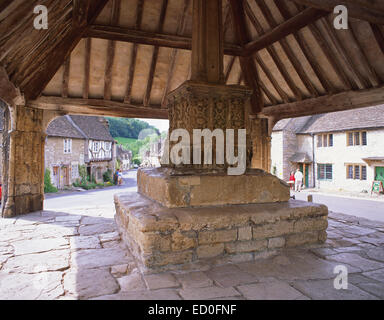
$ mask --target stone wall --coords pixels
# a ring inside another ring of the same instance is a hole
[[[325,206],[292,200],[284,203],[236,206],[172,209],[166,208],[136,193],[115,195],[116,213],[115,218],[121,234],[144,270],[161,269],[168,269],[181,264],[187,264],[205,261],[212,263],[223,263],[237,261],[253,260],[262,254],[274,252],[279,249],[307,244],[321,243],[326,240],[326,236],[328,210]]]

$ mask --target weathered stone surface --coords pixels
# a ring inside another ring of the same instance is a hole
[[[69,268],[69,250],[56,250],[48,252],[35,254],[28,254],[20,256],[9,258],[7,262],[3,266],[2,270],[11,270],[14,272],[33,273],[37,273],[49,271],[61,271]]]
[[[128,272],[132,271],[134,263],[130,263],[132,264],[126,264],[116,265],[111,267],[111,274],[117,276],[121,276],[127,274],[127,272]],[[131,265],[131,269],[130,267]]]
[[[348,290],[336,290],[333,283],[334,279],[330,279],[328,280],[299,281],[294,282],[293,286],[306,295],[312,299],[319,300],[377,300],[376,297],[360,289],[352,284],[348,284]]]
[[[361,283],[357,285],[357,286],[367,292],[381,299],[381,300],[384,299],[384,284],[382,283]]]
[[[175,290],[167,289],[161,289],[163,290],[149,291],[144,291],[126,292],[122,292],[114,295],[100,296],[91,300],[151,300],[155,301],[168,300],[181,300],[180,296],[179,296]]]
[[[268,242],[267,240],[256,240],[252,241],[246,241],[227,243],[225,245],[225,251],[231,254],[236,253],[252,252],[265,250],[267,248]]]
[[[82,217],[80,216],[70,215],[66,215],[68,216],[57,216],[55,219],[56,222],[78,222],[80,221]]]
[[[193,254],[194,253],[190,250],[186,250],[188,251],[174,252],[169,252],[161,254],[151,255],[144,255],[143,258],[143,262],[145,266],[150,268],[156,266],[160,266],[158,267],[169,265],[174,265],[183,264],[187,263],[192,262]]]
[[[207,258],[211,258],[216,257],[224,253],[224,246],[223,242],[218,244],[204,245],[200,246],[197,248],[197,252],[198,258],[203,259]]]
[[[213,282],[210,278],[207,277],[205,273],[201,272],[189,272],[191,273],[181,274],[177,274],[176,276],[183,288],[200,288],[205,287],[212,286]]]
[[[238,289],[247,299],[252,300],[297,300],[303,298],[303,294],[292,287],[288,283],[280,281],[273,281],[275,282],[270,282],[254,284],[239,286]]]
[[[97,249],[101,248],[100,242],[97,236],[78,236],[74,237],[70,237],[70,244],[71,250],[76,251],[74,250],[93,249]]]
[[[207,272],[206,273],[210,279],[214,280],[217,285],[224,288],[238,286],[246,283],[250,283],[257,282],[257,278],[253,275],[241,270],[234,265],[227,265],[219,267],[215,267]]]
[[[237,292],[234,288],[224,288],[213,286],[212,287],[200,288],[187,288],[180,290],[180,294],[184,299],[189,300],[204,300],[216,298],[232,297],[241,295],[239,294],[241,293]]]
[[[275,237],[277,238],[272,238],[268,239],[268,248],[270,249],[281,248],[285,246],[285,238],[283,237]]]
[[[131,262],[132,258],[128,252],[124,250],[117,248],[108,248],[106,249],[95,249],[83,250],[77,251],[72,253],[71,258],[71,266],[77,268],[81,269],[95,268],[109,266]]]
[[[330,260],[336,261],[338,262],[355,267],[365,272],[366,271],[376,270],[382,268],[384,268],[384,263],[381,263],[361,257],[359,254],[353,253],[341,253],[336,255],[328,256],[327,259]]]
[[[228,242],[235,241],[237,238],[237,232],[236,228],[231,230],[224,230],[210,231],[206,231],[200,232],[198,237],[200,245],[205,244],[211,244]]]
[[[179,287],[180,285],[172,274],[155,274],[153,275],[146,275],[144,276],[144,280],[150,290],[164,289],[168,288],[172,288]]]
[[[279,221],[281,222],[267,224],[253,227],[253,239],[262,239],[276,237],[287,234],[289,234],[293,233],[293,228],[294,222],[288,221]]]
[[[112,233],[108,233],[100,234],[99,237],[100,241],[103,242],[116,241],[120,240],[120,236],[118,232],[110,232]]]
[[[65,274],[64,279],[64,288],[69,294],[74,296],[79,299],[88,299],[100,295],[104,295],[116,293],[120,289],[114,278],[113,278],[106,267],[101,269],[83,269],[73,270]]]
[[[384,283],[384,267],[383,269],[379,269],[374,271],[366,272],[363,273],[363,275],[380,282]]]
[[[62,279],[62,272],[46,272],[35,274],[13,273],[8,273],[0,271],[0,296],[2,300],[53,300],[64,294],[64,291],[61,283]]]
[[[164,208],[157,203],[136,193],[115,195],[116,210],[117,214],[115,219],[124,240],[141,263],[149,268],[191,262],[196,262],[201,259],[213,258],[236,262],[244,261],[246,253],[257,253],[268,248],[272,251],[285,246],[294,246],[305,244],[321,243],[325,238],[326,219],[328,212],[326,206],[305,203],[300,201],[290,201],[286,203],[282,203],[221,206],[192,208]],[[319,231],[299,232],[294,234],[294,223],[305,219],[305,226]],[[248,254],[247,261],[253,258],[252,254]],[[240,255],[238,260],[233,254]],[[225,243],[227,250],[223,250]]]
[[[17,256],[26,254],[39,253],[55,250],[64,249],[68,248],[69,242],[64,238],[51,238],[49,239],[35,239],[25,240],[12,242],[12,245],[15,249],[14,254]]]
[[[283,182],[276,177],[261,170],[251,170],[244,175],[240,176],[235,176],[215,174],[208,174],[178,175],[171,170],[166,168],[160,168],[156,169],[143,169],[138,171],[138,189],[140,193],[156,201],[169,208],[196,206],[205,206],[235,204],[267,203],[288,201],[290,197],[288,185]],[[216,187],[220,184],[220,188]]]
[[[80,226],[79,231],[80,235],[85,236],[92,235],[96,235],[106,233],[114,232],[116,229],[116,227],[114,223],[107,223],[103,224],[98,224],[92,225]]]
[[[139,291],[147,289],[146,288],[146,286],[142,278],[142,275],[137,271],[135,271],[130,274],[123,277],[117,279],[118,282],[121,290],[121,292],[135,291]]]
[[[294,247],[299,246],[304,244],[313,243],[319,242],[319,232],[317,231],[308,231],[306,232],[288,235],[286,238],[286,246],[289,247]]]
[[[334,267],[341,263],[320,259],[307,251],[299,249],[289,249],[291,250],[286,250],[274,257],[266,259],[260,259],[253,262],[245,263],[239,265],[240,269],[261,278],[272,277],[276,277],[281,280],[291,281],[297,279],[303,279],[307,280],[314,279],[335,279],[334,271]],[[360,269],[352,267],[348,267],[348,271],[351,273],[360,271]]]
[[[185,232],[175,231],[172,235],[172,251],[182,251],[194,248],[197,246],[197,242],[196,235],[194,232]]]
[[[248,226],[244,227],[240,227],[238,230],[238,240],[241,241],[252,240],[252,228],[251,226]]]
[[[293,232],[297,233],[309,231],[315,231],[326,230],[328,226],[327,216],[319,218],[315,219],[303,219],[295,222],[294,225]]]

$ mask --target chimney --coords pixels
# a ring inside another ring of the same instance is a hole
[[[108,120],[104,117],[99,117],[99,122],[103,124],[106,128],[109,132],[109,124]]]

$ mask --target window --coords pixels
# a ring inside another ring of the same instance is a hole
[[[324,134],[320,135],[317,135],[317,146],[318,148],[323,147],[332,147],[333,145],[333,134]]]
[[[64,154],[70,154],[72,151],[72,139],[64,139]]]
[[[328,142],[327,139],[328,141],[328,136],[327,135],[323,135],[323,147],[327,147],[328,146]]]
[[[367,133],[365,130],[361,135],[362,145],[366,146],[367,144]]]
[[[367,132],[365,131],[359,131],[355,132],[348,132],[347,135],[347,146],[354,146],[363,145],[363,146],[367,145]]]
[[[347,144],[348,146],[352,146],[354,144],[353,133],[348,133],[347,136],[348,137]]]
[[[347,179],[352,179],[354,178],[354,174],[353,165],[347,165]]]
[[[367,180],[367,168],[365,165],[355,164],[348,164],[347,167],[347,179],[360,180]]]
[[[108,151],[106,152],[110,151],[111,147],[111,143],[109,142],[105,142],[105,151]]]
[[[360,180],[360,166],[356,166],[354,167],[355,179]]]
[[[97,153],[98,151],[99,153],[100,147],[100,143],[95,141],[94,143],[93,141],[93,152]]]
[[[333,168],[332,164],[318,164],[318,179],[321,180],[332,180],[333,176]]]

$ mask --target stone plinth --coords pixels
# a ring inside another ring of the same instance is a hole
[[[261,170],[255,169],[251,169],[247,170],[246,174],[241,176],[228,176],[225,172],[201,170],[182,170],[166,168],[160,168],[156,169],[141,169],[138,173],[138,189],[140,193],[158,202],[164,206],[169,208],[184,207],[194,207],[259,203],[271,203],[288,201],[290,197],[289,187],[286,183],[274,176]]]
[[[221,206],[198,208],[167,208],[137,193],[127,193],[115,196],[116,212],[116,221],[123,238],[144,270],[168,269],[182,265],[205,261],[221,263],[233,261],[253,260],[264,252],[274,251],[280,248],[291,247],[307,244],[320,243],[326,241],[326,235],[328,210],[326,206],[293,200],[281,203]]]

